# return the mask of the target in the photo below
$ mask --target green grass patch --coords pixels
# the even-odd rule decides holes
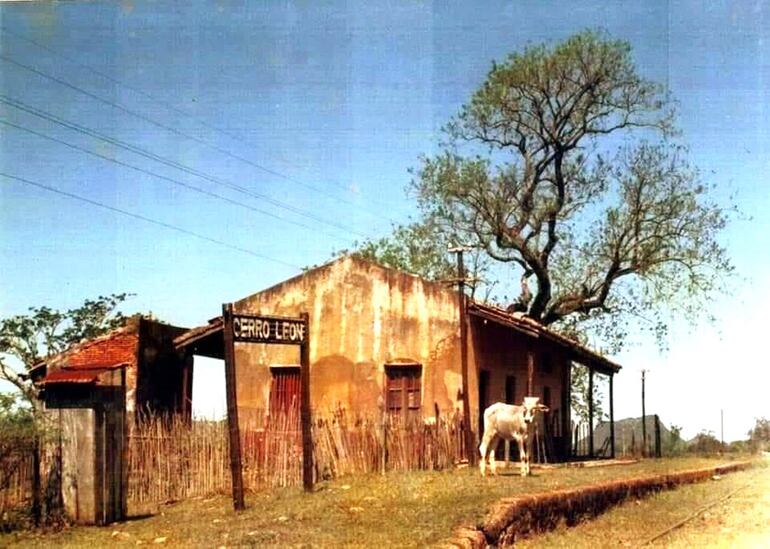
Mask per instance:
[[[253,494],[247,498],[247,509],[240,513],[233,512],[230,498],[223,495],[210,498],[198,498],[152,509],[152,516],[102,527],[72,527],[59,532],[21,532],[0,536],[0,547],[9,545],[83,547],[152,544],[157,540],[168,546],[262,546],[266,545],[336,547],[382,546],[419,547],[438,543],[450,537],[456,527],[463,524],[476,525],[497,499],[523,494],[584,485],[615,479],[636,477],[715,465],[719,460],[706,458],[681,458],[643,461],[635,464],[585,468],[534,469],[534,477],[520,478],[517,468],[511,468],[494,477],[481,477],[476,469],[462,469],[449,471],[396,473],[345,478],[318,484],[314,494],[306,494],[296,487]]]

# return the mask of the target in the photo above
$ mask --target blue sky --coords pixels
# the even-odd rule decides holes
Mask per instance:
[[[145,2],[0,3],[0,92],[3,97],[130,144],[166,160],[164,164],[6,105],[0,105],[0,159],[2,172],[187,230],[185,234],[0,176],[0,316],[19,314],[32,305],[75,306],[88,296],[128,291],[136,294],[126,309],[149,312],[178,325],[197,325],[218,314],[222,302],[235,300],[297,273],[300,267],[325,261],[335,249],[350,247],[353,241],[386,234],[391,223],[407,221],[416,208],[403,191],[420,156],[437,152],[441,128],[483,80],[492,62],[531,43],[560,40],[587,27],[599,27],[631,43],[640,73],[666,84],[679,105],[679,124],[693,160],[724,201],[733,194],[742,212],[723,236],[740,276],[732,283],[733,295],[716,299],[712,312],[719,318],[715,326],[676,326],[666,354],[641,337],[618,358],[626,367],[616,381],[616,416],[640,415],[638,370],[649,367],[648,408],[692,435],[702,429],[719,430],[719,408],[725,408],[725,438],[741,438],[757,416],[767,415],[768,360],[758,346],[770,296],[767,163],[769,142],[770,6],[767,2],[574,2],[324,2]]]

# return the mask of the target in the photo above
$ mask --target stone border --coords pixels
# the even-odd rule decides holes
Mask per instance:
[[[456,530],[453,538],[444,546],[474,549],[500,545],[505,546],[513,545],[517,539],[532,534],[552,530],[562,521],[571,526],[602,513],[612,506],[617,505],[628,499],[642,497],[648,494],[706,480],[714,476],[748,469],[754,465],[754,461],[743,461],[728,464],[649,477],[617,480],[586,486],[507,498],[498,501],[479,525],[475,527],[463,527]]]

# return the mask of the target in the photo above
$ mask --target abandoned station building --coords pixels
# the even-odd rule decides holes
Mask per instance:
[[[354,414],[373,415],[384,405],[389,413],[421,418],[448,414],[462,409],[461,343],[458,292],[444,283],[433,282],[352,256],[345,256],[233,303],[234,315],[309,316],[310,397],[312,410],[322,413],[342,408]],[[518,314],[510,314],[498,308],[471,302],[467,307],[470,416],[479,420],[484,409],[494,402],[520,403],[525,395],[539,396],[550,411],[545,415],[551,460],[567,460],[570,455],[570,375],[572,362],[588,368],[592,380],[594,371],[609,376],[610,410],[612,414],[612,377],[621,367],[598,354]],[[298,346],[234,342],[234,355],[239,422],[245,424],[267,412],[285,411],[299,403],[300,375]],[[174,339],[178,351],[216,358],[224,357],[223,320],[221,316]],[[473,421],[473,430],[479,429],[479,423]]]
[[[354,416],[383,414],[421,420],[463,411],[460,301],[457,290],[443,283],[429,281],[352,256],[345,256],[231,304],[233,314],[246,318],[274,316],[295,318],[307,314],[306,334],[292,333],[292,326],[278,334],[283,341],[306,335],[311,408],[317,415],[342,409]],[[146,413],[191,417],[194,355],[223,359],[225,355],[225,323],[221,315],[203,326],[189,330],[133,316],[125,327],[76,346],[35,366],[29,373],[42,390],[47,409],[62,428],[62,493],[67,513],[78,523],[107,523],[125,518],[125,444],[134,419]],[[570,432],[571,368],[574,362],[589,369],[591,382],[595,372],[609,376],[610,425],[612,421],[612,376],[621,369],[617,364],[521,315],[471,301],[466,307],[468,392],[473,431],[480,432],[481,412],[493,402],[520,403],[525,395],[539,396],[549,410],[542,421],[549,462],[573,458]],[[232,345],[239,423],[246,426],[297,407],[300,399],[300,349],[296,346],[235,341]]]

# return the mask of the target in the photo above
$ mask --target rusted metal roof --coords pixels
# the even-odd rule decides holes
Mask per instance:
[[[188,346],[194,343],[223,330],[223,320],[221,316],[210,320],[209,324],[193,328],[173,339],[173,343],[176,349]]]
[[[106,372],[127,366],[126,362],[112,365],[103,365],[90,367],[85,368],[81,366],[74,368],[64,367],[48,373],[41,382],[43,385],[56,384],[97,384],[100,375]]]
[[[99,371],[58,370],[47,375],[41,382],[43,385],[58,384],[67,384],[71,383],[78,384],[95,384],[98,379]]]
[[[527,336],[537,339],[542,337],[554,342],[569,350],[576,359],[588,366],[605,373],[615,373],[622,369],[620,365],[575,341],[562,335],[519,313],[511,313],[499,308],[478,303],[468,303],[468,313],[514,329]]]

